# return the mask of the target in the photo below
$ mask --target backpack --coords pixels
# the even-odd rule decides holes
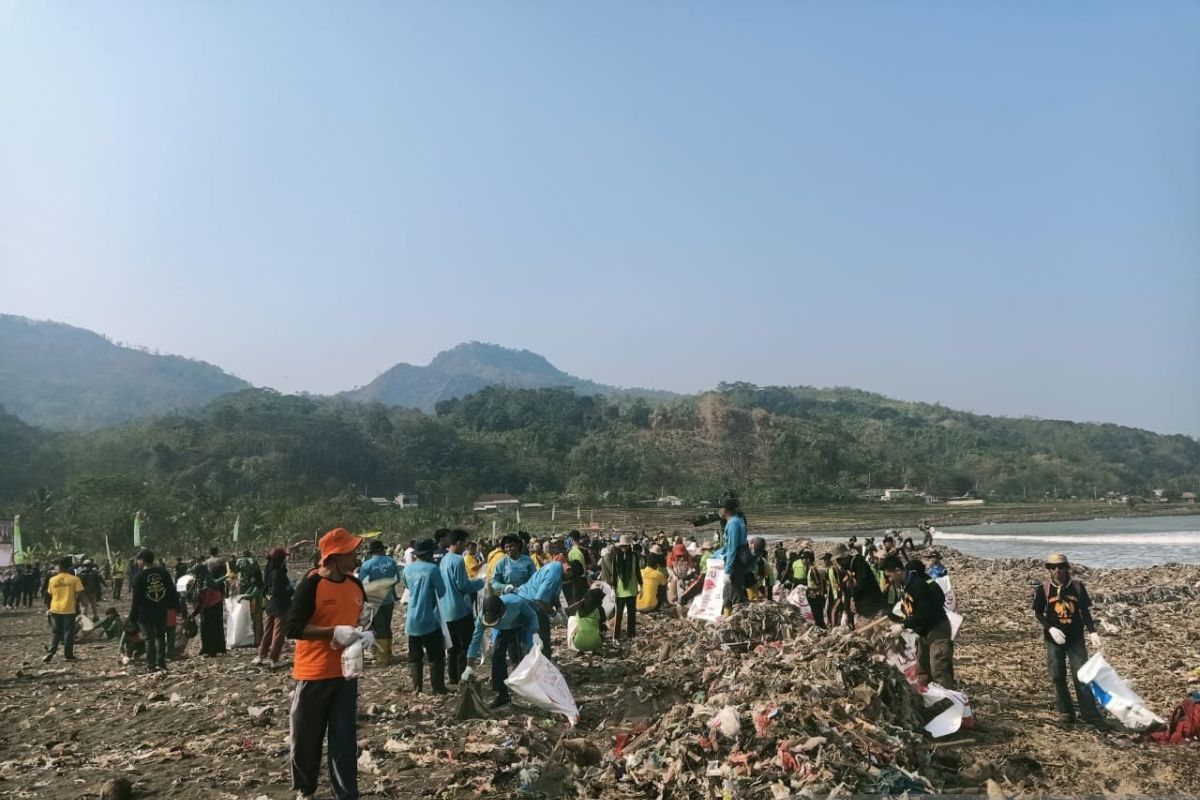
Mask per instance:
[[[1149,734],[1152,740],[1162,743],[1182,743],[1190,739],[1200,739],[1200,702],[1188,696],[1174,710],[1171,715],[1167,727]]]
[[[1045,581],[1042,585],[1044,597],[1047,603],[1050,601],[1050,595],[1051,581]],[[1072,578],[1070,585],[1074,588],[1076,595],[1079,596],[1080,592],[1080,578]]]

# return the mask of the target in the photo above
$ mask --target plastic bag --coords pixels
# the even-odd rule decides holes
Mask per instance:
[[[574,614],[567,618],[567,645],[569,650],[577,652],[580,652],[574,644],[574,639],[578,624],[578,616]]]
[[[614,614],[616,605],[615,591],[610,585],[602,581],[596,581],[591,588],[599,588],[604,594],[602,605],[607,617],[611,617]]]
[[[361,638],[350,645],[342,649],[341,654],[342,676],[348,679],[360,677],[365,670],[365,661],[364,656],[367,649],[373,648],[377,643],[374,636],[370,631],[362,632]]]
[[[1127,728],[1134,731],[1141,731],[1156,725],[1166,725],[1165,721],[1146,707],[1145,701],[1128,686],[1099,651],[1091,657],[1079,670],[1077,674],[1078,680],[1090,688],[1098,704],[1107,710]]]
[[[364,647],[360,639],[341,651],[341,665],[343,677],[348,679],[360,677],[365,670]]]
[[[572,694],[561,673],[553,663],[543,655],[540,638],[534,635],[532,648],[505,682],[510,689],[536,706],[545,710],[563,714],[573,728],[579,718],[579,713]]]
[[[793,588],[786,598],[787,602],[801,611],[805,620],[811,623],[814,622],[815,617],[807,598],[807,590],[802,586],[798,586]]]
[[[950,577],[947,575],[934,580],[942,590],[945,597],[945,607],[951,611],[957,612],[957,599],[955,591],[952,587]]]
[[[952,704],[925,725],[925,729],[933,738],[939,738],[953,734],[961,728],[973,728],[974,718],[967,697],[963,693],[945,688],[936,683],[929,683],[921,693],[926,707],[930,707],[947,698]]]
[[[229,598],[224,601],[227,614],[226,629],[226,649],[232,649],[242,647],[252,647],[254,643],[254,638],[249,601],[235,598]]]

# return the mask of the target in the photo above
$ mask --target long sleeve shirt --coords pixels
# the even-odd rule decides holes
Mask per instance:
[[[394,558],[384,554],[369,557],[359,568],[357,573],[359,580],[363,583],[365,588],[369,588],[369,584],[376,581],[398,579],[399,575],[399,568]],[[394,587],[388,591],[386,596],[381,602],[381,606],[394,605],[396,598]]]
[[[523,632],[523,637],[527,642],[538,629],[538,617],[536,612],[528,601],[515,594],[499,596],[504,605],[504,613],[494,627],[499,630],[519,630]],[[474,632],[467,653],[468,659],[478,658],[483,638],[487,628],[481,612],[477,617]]]
[[[502,557],[496,564],[491,583],[494,590],[498,593],[503,593],[506,586],[511,585],[515,588],[520,586],[529,580],[533,575],[536,569],[535,565],[528,555],[522,554],[515,560],[507,556]]]
[[[727,575],[732,575],[736,561],[736,557],[739,550],[748,546],[745,521],[739,516],[734,515],[727,519],[724,532],[725,540],[720,553],[724,561],[724,570]]]
[[[484,579],[469,579],[465,558],[457,553],[447,552],[443,557],[439,565],[439,569],[446,587],[446,591],[440,602],[443,618],[448,622],[453,622],[470,615],[473,610],[472,597],[486,585]]]
[[[562,588],[564,571],[561,563],[552,561],[538,571],[524,584],[517,589],[517,594],[527,600],[542,603],[553,606],[558,602]]]
[[[409,598],[406,617],[405,631],[408,636],[420,636],[432,633],[440,628],[439,601],[446,593],[446,586],[438,567],[431,562],[418,560],[403,570],[396,586],[409,588]]]
[[[914,571],[908,573],[903,589],[903,594],[900,600],[902,612],[899,619],[905,627],[912,630],[920,636],[925,636],[947,618],[944,593],[934,579],[926,574]],[[895,618],[890,612],[889,617]]]
[[[166,625],[168,610],[178,607],[178,596],[175,584],[169,572],[158,564],[141,571],[133,581],[131,594],[132,598],[130,620],[135,624]]]
[[[1036,587],[1033,602],[1033,608],[1036,617],[1043,627],[1045,639],[1050,639],[1049,628],[1058,628],[1063,631],[1068,641],[1081,640],[1085,628],[1089,632],[1096,632],[1091,612],[1091,601],[1082,581],[1075,579],[1061,586],[1049,581]]]

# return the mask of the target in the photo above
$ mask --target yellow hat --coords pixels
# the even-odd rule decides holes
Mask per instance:
[[[1050,554],[1047,558],[1045,562],[1047,566],[1068,565],[1070,564],[1065,554],[1056,552]]]

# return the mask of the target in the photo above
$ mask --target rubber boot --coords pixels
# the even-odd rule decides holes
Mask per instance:
[[[176,626],[171,626],[166,629],[166,639],[167,641],[165,659],[168,660],[175,660],[176,644]]]
[[[376,666],[381,667],[389,667],[393,660],[392,639],[378,639],[377,644],[378,648],[376,660]]]
[[[423,663],[419,662],[409,662],[409,669],[414,693],[421,693],[423,681]]]
[[[432,690],[434,694],[448,694],[445,682],[445,661],[431,661],[430,668],[430,673]]]
[[[461,673],[465,668],[465,659],[461,658],[457,651],[452,650],[447,653],[447,662],[446,667],[448,671],[448,683],[451,685],[458,685],[460,680]]]

